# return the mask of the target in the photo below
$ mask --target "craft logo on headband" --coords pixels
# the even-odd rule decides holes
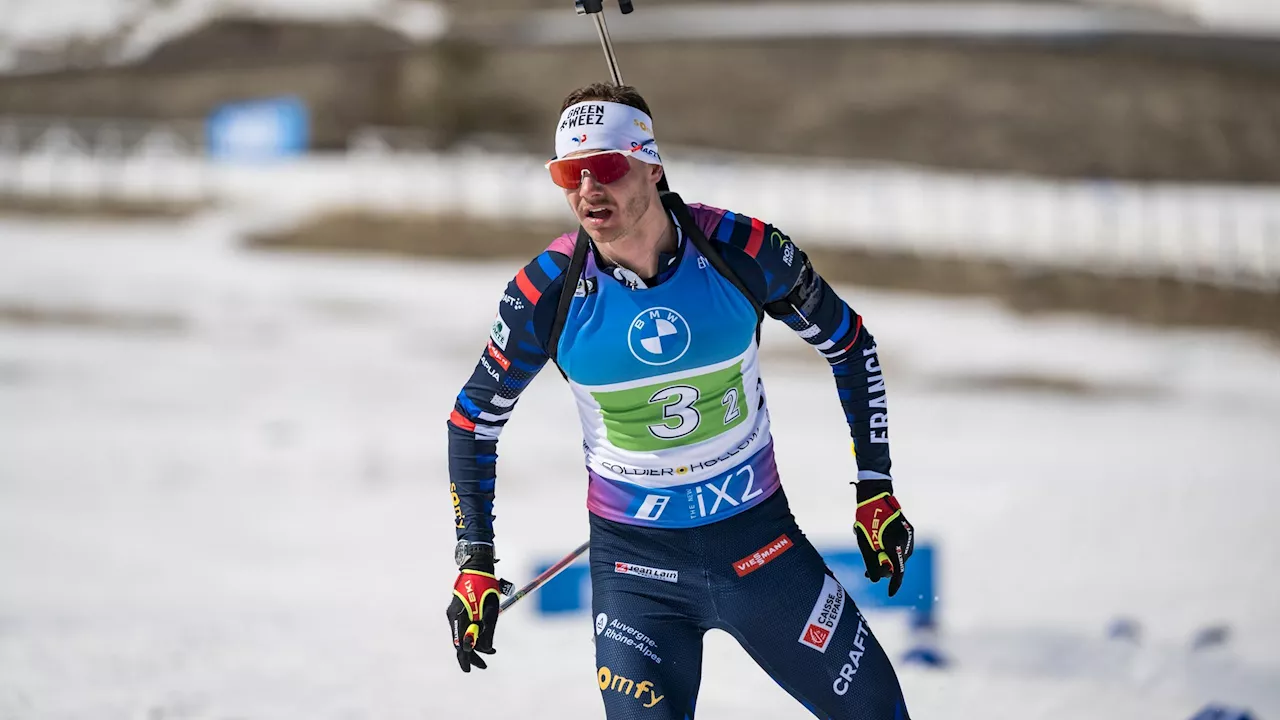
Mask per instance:
[[[640,152],[651,157],[654,164],[661,164],[661,158],[652,147],[654,140],[650,139],[642,142],[638,142],[632,141],[630,149],[633,152]],[[639,158],[643,160],[645,158]]]
[[[561,158],[575,151],[620,151],[633,153],[632,157],[650,164],[663,164],[652,130],[652,119],[644,112],[625,104],[597,100],[581,102],[566,108],[560,117],[556,135],[556,157]],[[582,132],[582,128],[589,125],[594,127],[590,133]]]

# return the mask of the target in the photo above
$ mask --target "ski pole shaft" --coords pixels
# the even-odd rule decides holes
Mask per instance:
[[[575,6],[578,14],[591,14],[596,28],[614,84],[620,86],[624,83],[612,44],[603,12],[603,0],[575,0]],[[630,0],[619,0],[620,7],[624,15],[632,12],[634,8]]]
[[[603,12],[592,15],[595,22],[597,33],[600,39],[611,75],[615,85],[620,86],[624,83],[616,57],[614,53],[611,41],[605,21]]]
[[[562,571],[589,549],[589,541],[584,543],[535,578],[525,586],[521,588],[501,603],[499,610],[500,613],[506,610],[527,595],[535,591]]]

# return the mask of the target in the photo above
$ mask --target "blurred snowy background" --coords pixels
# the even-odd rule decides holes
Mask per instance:
[[[588,24],[563,3],[287,2],[2,2],[0,11],[0,331],[0,719],[257,719],[454,718],[490,701],[494,712],[529,718],[599,718],[589,617],[544,618],[528,603],[503,618],[490,671],[460,675],[442,614],[454,571],[443,421],[483,345],[503,286],[568,218],[541,168],[558,99],[579,84],[607,77]],[[938,547],[938,644],[948,667],[899,666],[915,718],[1190,718],[1211,703],[1280,718],[1280,545],[1272,526],[1280,497],[1280,54],[1271,2],[1008,3],[977,21],[954,3],[783,5],[782,16],[832,18],[821,43],[763,37],[746,10],[723,2],[700,8],[740,35],[722,46],[660,37],[671,3],[643,3],[630,18],[611,15],[624,75],[651,98],[660,134],[669,132],[673,186],[687,197],[771,219],[807,248],[877,335],[890,388],[898,493],[922,536]],[[586,537],[584,487],[574,407],[553,371],[530,387],[502,438],[497,511],[503,575],[520,582]],[[851,546],[848,437],[824,362],[781,325],[765,325],[763,360],[784,481],[800,523],[822,546]],[[709,635],[700,718],[800,718],[806,715],[723,634]],[[897,658],[918,641],[899,612],[869,611],[874,628]],[[701,74],[715,71],[754,91],[709,97]],[[860,19],[888,18],[871,39]]]

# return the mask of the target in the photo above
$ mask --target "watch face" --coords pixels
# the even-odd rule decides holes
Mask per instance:
[[[471,555],[471,545],[464,541],[460,541],[455,548],[455,563],[460,566],[469,560]]]

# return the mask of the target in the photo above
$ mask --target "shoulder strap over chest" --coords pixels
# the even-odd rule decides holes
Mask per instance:
[[[685,234],[702,255],[706,257],[716,271],[736,287],[751,304],[757,314],[757,324],[763,320],[763,309],[761,303],[749,290],[741,279],[729,266],[713,243],[705,235],[696,222],[688,208],[679,195],[673,192],[663,192],[661,196],[663,206],[674,214]]]
[[[659,193],[664,208],[674,214],[687,238],[708,261],[717,272],[734,285],[751,304],[757,314],[757,342],[759,339],[759,325],[764,315],[761,303],[749,290],[741,279],[729,266],[713,243],[707,238],[678,194],[668,191]],[[590,238],[585,230],[580,225],[569,264],[564,274],[564,279],[547,342],[547,351],[550,359],[558,364],[558,346],[570,306],[576,292],[589,248]]]
[[[552,361],[558,364],[558,346],[568,312],[579,283],[589,247],[589,237],[585,229],[580,226],[578,231],[570,261],[563,276],[564,280],[558,300],[548,339],[547,353]]]

